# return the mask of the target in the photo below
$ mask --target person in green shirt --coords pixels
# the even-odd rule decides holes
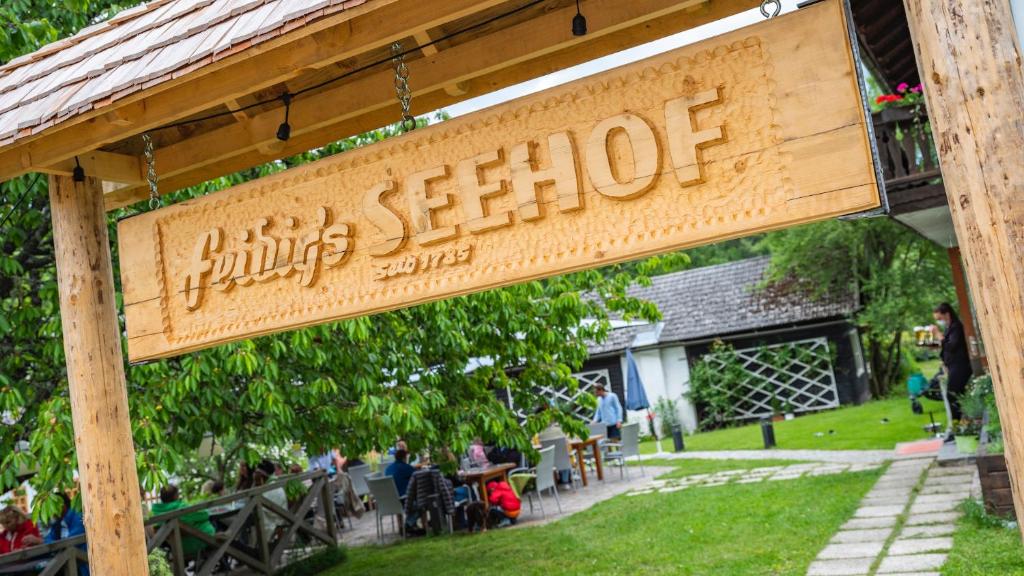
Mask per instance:
[[[190,505],[181,499],[178,487],[174,485],[167,485],[160,490],[160,502],[155,503],[152,507],[152,514],[156,516],[188,507]],[[179,521],[213,537],[216,531],[213,525],[210,521],[208,511],[204,510],[199,510],[180,516]],[[205,542],[195,537],[185,536],[182,540],[182,551],[185,556],[192,556],[209,546]]]

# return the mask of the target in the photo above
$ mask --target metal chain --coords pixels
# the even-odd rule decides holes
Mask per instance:
[[[401,122],[402,126],[407,132],[416,129],[416,123],[415,119],[410,112],[412,93],[409,87],[409,71],[402,52],[402,45],[400,41],[396,41],[392,45],[393,62],[395,73],[394,83],[398,100],[402,109],[402,118]]]
[[[759,8],[763,16],[768,19],[778,16],[781,12],[782,8],[781,0],[762,0],[761,4]]]
[[[150,190],[149,206],[150,210],[156,210],[162,205],[158,191],[158,180],[155,167],[155,161],[154,150],[152,140],[148,133],[143,133],[142,138],[144,145],[144,155],[147,166],[147,179]]]

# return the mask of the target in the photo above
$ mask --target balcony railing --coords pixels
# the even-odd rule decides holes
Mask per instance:
[[[930,125],[926,116],[915,117],[908,108],[891,108],[873,114],[874,132],[886,188],[891,191],[915,187],[933,183],[941,177],[935,145],[931,134]]]
[[[147,551],[162,548],[169,552],[171,566],[175,576],[197,575],[204,576],[247,568],[247,574],[273,575],[284,563],[286,553],[295,546],[298,537],[305,541],[303,548],[315,544],[333,546],[337,544],[337,527],[335,523],[332,489],[323,470],[286,477],[267,485],[218,498],[147,519]],[[85,535],[50,544],[33,547],[0,556],[0,574],[14,574],[37,573],[41,576],[80,576],[79,566],[88,565]],[[210,536],[181,521],[181,517],[200,510],[227,510],[220,518],[227,530]],[[285,509],[265,497],[268,492],[285,486],[292,481],[309,482],[308,492],[290,509]],[[185,536],[197,539],[207,546],[201,553],[188,557],[182,552],[182,540]],[[264,532],[265,520],[268,516],[274,519],[275,530],[271,533]]]

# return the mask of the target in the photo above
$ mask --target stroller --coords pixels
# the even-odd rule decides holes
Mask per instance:
[[[944,368],[940,368],[938,372],[928,381],[920,372],[909,377],[907,383],[911,404],[912,412],[917,415],[923,414],[924,410],[919,398],[923,397],[932,400],[945,403],[946,422],[951,422],[950,408],[945,393],[945,375]],[[931,422],[923,427],[929,435],[938,435],[942,428],[942,424],[935,422],[933,412],[928,412]]]

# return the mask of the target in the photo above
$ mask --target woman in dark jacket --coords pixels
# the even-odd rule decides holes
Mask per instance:
[[[957,421],[961,419],[960,397],[964,392],[972,375],[972,371],[963,324],[950,304],[942,303],[933,310],[933,316],[940,327],[944,329],[943,337],[941,343],[941,359],[948,377],[947,395],[953,420]]]

